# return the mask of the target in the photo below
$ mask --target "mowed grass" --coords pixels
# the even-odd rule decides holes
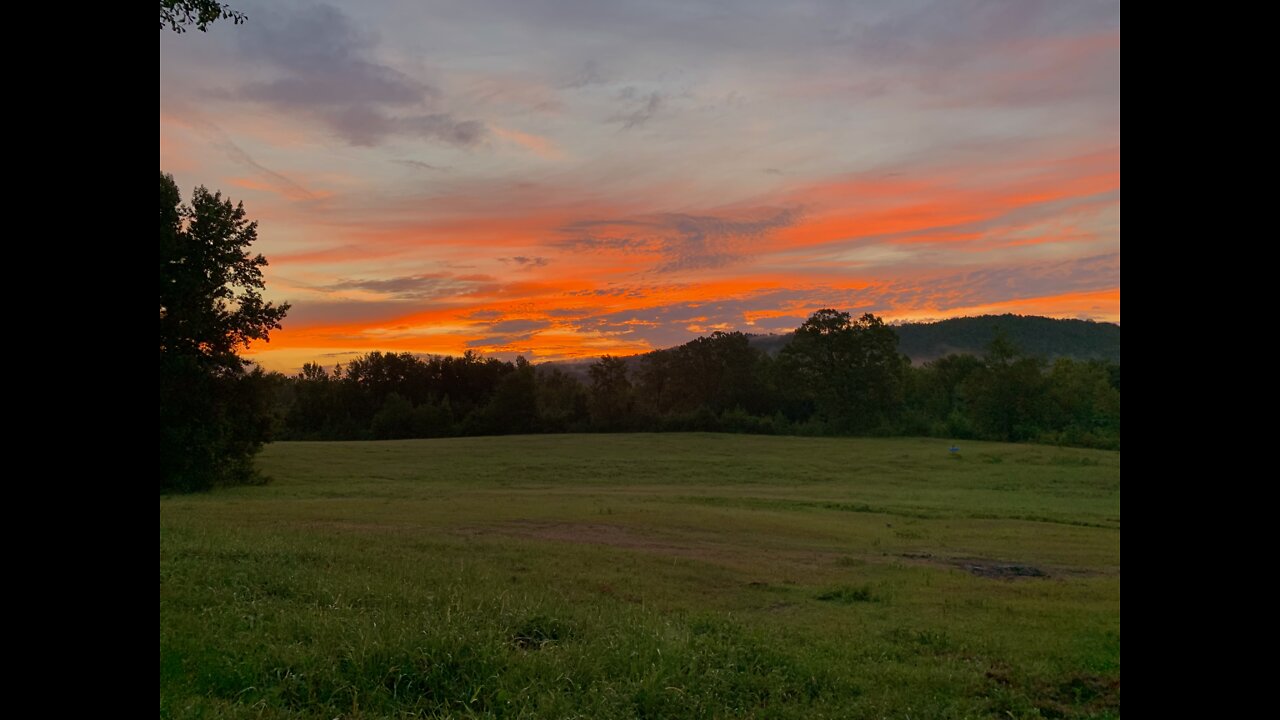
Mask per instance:
[[[1118,717],[1120,665],[1120,455],[1113,453],[1041,446],[965,442],[956,457],[935,439],[824,439],[703,434],[502,437],[355,443],[279,443],[266,448],[259,462],[271,485],[160,499],[160,713],[162,717],[364,718],[393,717],[695,718],[819,718]]]

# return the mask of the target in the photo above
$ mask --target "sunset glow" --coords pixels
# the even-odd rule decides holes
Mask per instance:
[[[1003,312],[1120,321],[1120,52],[1118,4],[1068,3],[715,4],[685,3],[404,2],[242,3],[250,22],[161,39],[160,162],[187,194],[199,183],[242,202],[260,227],[256,251],[266,255],[268,297],[294,304],[283,328],[249,354],[267,368],[292,371],[309,361],[329,364],[372,350],[529,357],[535,361],[645,352],[718,330],[770,333],[791,331],[816,308],[831,307],[903,321]]]

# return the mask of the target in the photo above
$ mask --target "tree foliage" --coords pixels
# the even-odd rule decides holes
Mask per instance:
[[[780,359],[792,384],[792,392],[809,398],[822,419],[838,427],[856,431],[866,431],[880,427],[894,420],[903,396],[904,372],[909,362],[897,352],[897,334],[878,317],[868,313],[853,321],[849,313],[823,308],[813,314],[796,332],[794,338],[782,351]]]
[[[247,17],[243,12],[232,9],[229,5],[212,0],[160,0],[160,29],[168,28],[177,33],[184,33],[189,26],[194,26],[202,32],[206,31],[209,25],[220,19],[228,19],[237,25],[246,21]]]
[[[161,173],[160,284],[160,353],[191,358],[204,366],[221,371],[238,371],[243,363],[236,354],[255,340],[267,340],[270,330],[278,329],[289,308],[264,301],[260,292],[266,287],[261,272],[268,262],[261,254],[249,255],[248,248],[257,240],[257,223],[248,220],[242,203],[236,205],[201,186],[195,189],[189,206],[182,206],[178,188],[172,177]]]
[[[934,360],[955,352],[970,351],[978,356],[996,335],[1002,335],[1024,353],[1048,358],[1069,357],[1084,360],[1120,361],[1120,326],[1112,323],[1005,314],[950,319],[927,323],[909,323],[895,328],[900,338],[900,350],[917,362]]]
[[[1058,359],[1052,363],[1024,352],[999,333],[983,357],[954,354],[914,367],[898,351],[896,330],[877,317],[826,309],[813,314],[792,336],[777,358],[759,350],[748,335],[721,332],[633,358],[603,357],[588,365],[534,365],[521,358],[509,363],[469,352],[461,357],[431,357],[373,352],[331,370],[309,364],[294,378],[280,381],[293,391],[275,394],[282,404],[272,415],[283,419],[279,436],[295,439],[370,439],[523,433],[649,431],[706,431],[819,435],[892,434],[1046,442],[1118,449],[1120,434],[1119,365],[1099,360]]]
[[[626,361],[622,358],[605,355],[590,367],[588,371],[591,382],[589,409],[592,423],[603,430],[619,430],[625,427],[633,405],[633,388],[629,379]]]
[[[189,205],[183,205],[178,187],[171,176],[160,174],[160,347],[161,489],[191,490],[252,480],[251,458],[267,437],[271,423],[267,381],[261,371],[248,372],[238,353],[255,340],[267,340],[271,330],[278,329],[290,306],[263,301],[265,257],[247,252],[257,237],[257,224],[248,220],[242,206],[198,186]]]
[[[742,333],[716,332],[671,349],[656,351],[644,356],[638,375],[637,397],[650,412],[660,415],[693,413],[703,406],[718,414],[738,407],[754,410],[761,409],[765,391],[758,375],[758,368],[763,359],[762,353],[751,346],[749,337]]]

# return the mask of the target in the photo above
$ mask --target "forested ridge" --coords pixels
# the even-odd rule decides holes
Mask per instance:
[[[893,325],[899,339],[899,351],[906,355],[917,365],[952,354],[982,355],[993,340],[1001,335],[1026,354],[1043,356],[1051,360],[1062,356],[1082,360],[1101,360],[1120,363],[1120,328],[1119,324],[1081,320],[1005,314],[955,318],[931,322],[916,322]],[[768,353],[777,353],[791,339],[789,335],[752,335],[752,344]]]

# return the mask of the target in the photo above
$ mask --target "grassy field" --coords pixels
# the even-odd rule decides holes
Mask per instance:
[[[160,713],[162,717],[369,718],[379,717],[816,718],[1118,717],[1120,665],[1120,458],[1119,453],[965,441],[956,457],[935,439],[824,439],[702,434],[511,437],[356,443],[281,443],[267,447],[259,461],[271,485],[160,499]]]

